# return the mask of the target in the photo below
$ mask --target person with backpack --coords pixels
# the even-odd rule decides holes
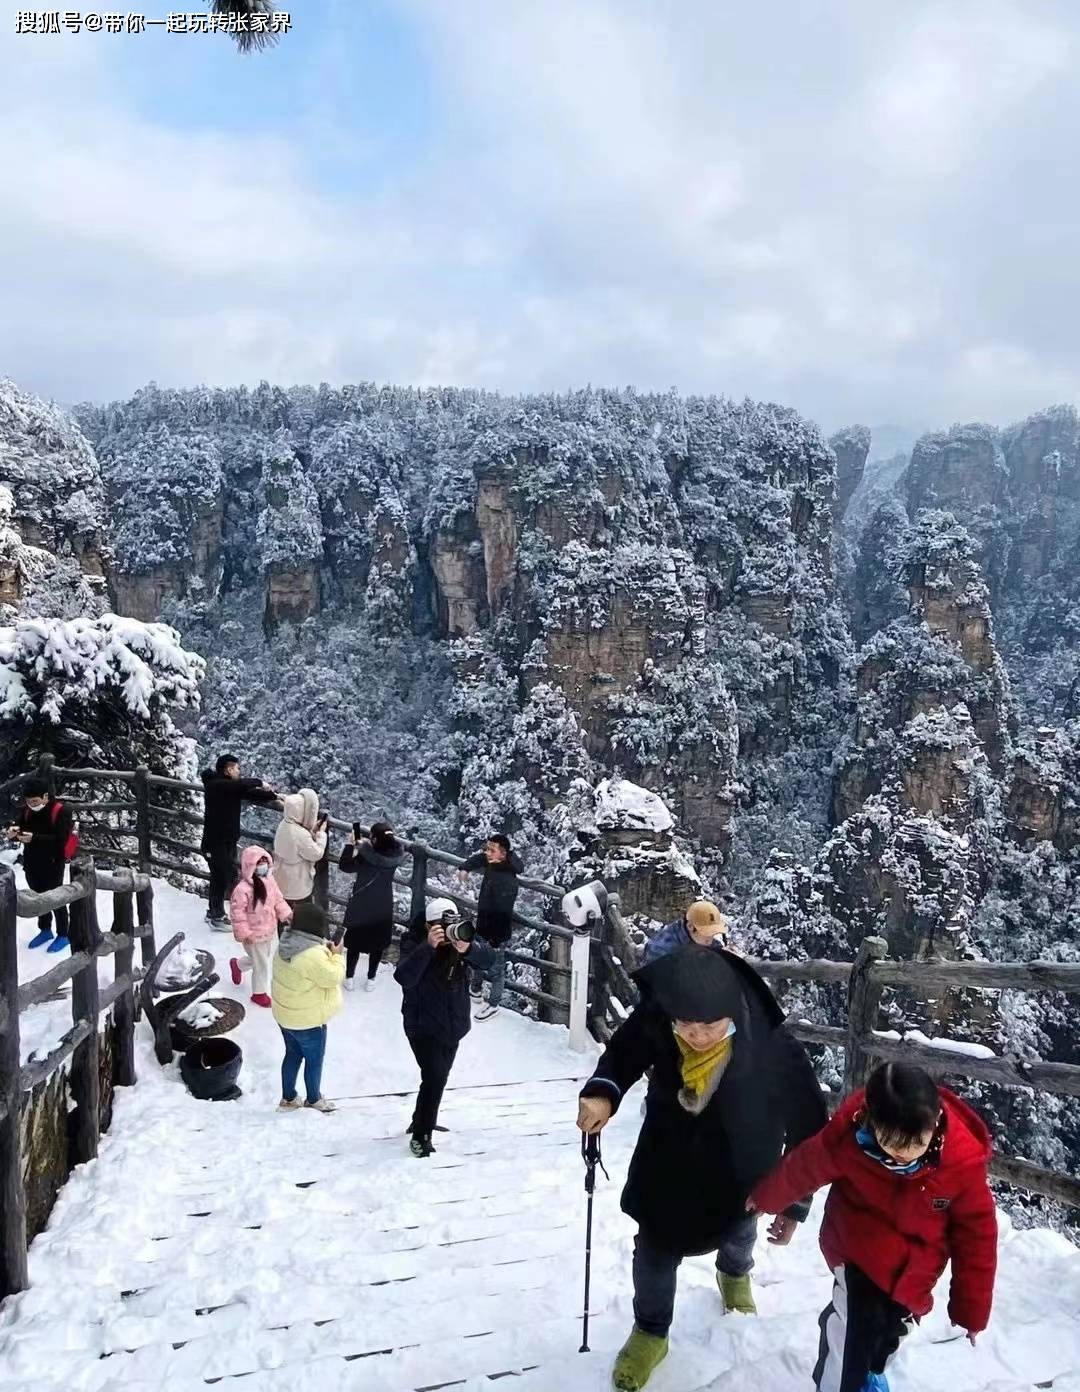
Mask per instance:
[[[620,1392],[640,1392],[667,1353],[680,1263],[686,1256],[715,1253],[716,1278],[725,1312],[753,1316],[756,1310],[750,1275],[756,1238],[756,1216],[745,1208],[754,1185],[772,1170],[785,1151],[820,1131],[829,1116],[806,1051],[784,1027],[784,1015],[766,984],[745,959],[693,945],[661,957],[635,974],[642,1000],[612,1037],[579,1098],[578,1126],[587,1136],[599,1133],[615,1115],[630,1088],[651,1068],[646,1112],[622,1192],[622,1210],[638,1223],[632,1268],[634,1327],[614,1362],[613,1385]],[[772,1243],[784,1246],[810,1209],[796,1194],[769,1231]]]
[[[71,811],[61,800],[50,794],[47,781],[32,776],[23,783],[24,805],[15,823],[8,827],[8,839],[22,846],[23,869],[28,889],[39,893],[59,887],[64,880],[66,866],[78,852],[78,840]],[[37,920],[37,932],[28,945],[31,949],[47,945],[47,952],[57,953],[69,948],[69,911],[65,905],[55,909],[56,933],[54,937],[52,926],[53,913],[43,913]]]
[[[410,1151],[417,1159],[433,1155],[432,1134],[438,1127],[438,1110],[461,1041],[471,1028],[469,991],[467,978],[469,966],[483,970],[490,965],[494,949],[477,937],[467,937],[454,902],[443,897],[428,902],[423,921],[415,922],[403,938],[395,978],[403,989],[402,1012],[405,1033],[422,1075],[410,1127]]]
[[[204,788],[205,812],[200,850],[208,863],[210,872],[209,903],[206,919],[214,931],[229,931],[230,926],[225,914],[225,900],[239,876],[237,849],[240,835],[241,804],[246,801],[262,804],[273,802],[277,797],[275,790],[259,780],[242,777],[238,758],[232,754],[223,754],[217,759],[214,770],[204,769],[200,775]]]
[[[844,1099],[828,1126],[795,1148],[752,1191],[746,1208],[772,1214],[830,1184],[819,1243],[834,1280],[833,1298],[820,1318],[820,1346],[813,1380],[818,1392],[889,1392],[886,1367],[904,1337],[932,1307],[934,1287],[951,1262],[950,1320],[965,1331],[972,1345],[989,1322],[996,1268],[997,1229],[994,1199],[987,1180],[993,1144],[986,1124],[968,1104],[933,1080],[922,1068],[901,1063],[884,1063],[873,1071],[864,1088]]]
[[[371,826],[369,838],[357,838],[355,827],[343,849],[339,862],[341,871],[357,876],[344,914],[346,957],[345,989],[353,991],[355,970],[361,953],[366,951],[368,958],[364,990],[373,991],[379,964],[393,937],[394,875],[404,861],[405,853],[388,822],[376,822]]]
[[[320,811],[318,794],[311,788],[302,788],[296,793],[285,796],[282,801],[282,818],[275,835],[274,846],[275,874],[284,897],[292,907],[311,898],[313,892],[317,866],[326,853],[328,841],[328,814]]]
[[[344,977],[343,944],[328,940],[329,919],[325,910],[308,900],[297,905],[273,961],[272,990],[273,1015],[282,1032],[286,1051],[282,1066],[282,1096],[278,1110],[288,1112],[304,1107],[328,1114],[336,1110],[334,1104],[322,1096],[321,1084],[327,1039],[327,1022],[340,1010],[342,1002],[341,984]],[[301,1104],[296,1085],[303,1064],[306,1100]]]
[[[287,902],[275,877],[273,862],[269,852],[257,846],[247,846],[242,853],[240,878],[230,897],[231,920],[234,938],[247,949],[245,958],[231,958],[230,967],[233,984],[239,988],[244,971],[252,971],[252,1002],[265,1009],[273,1005],[269,993],[273,960],[279,926],[291,921],[293,911]]]
[[[483,877],[478,898],[476,926],[477,935],[493,948],[490,967],[484,972],[473,970],[471,992],[474,998],[481,999],[485,974],[489,983],[487,1003],[478,1009],[474,1017],[478,1022],[494,1018],[500,1005],[505,985],[506,965],[506,949],[513,931],[513,913],[519,891],[518,877],[524,873],[524,865],[519,855],[513,851],[509,838],[500,833],[490,836],[481,851],[468,858],[458,871],[459,881],[467,884],[470,873],[483,872]]]

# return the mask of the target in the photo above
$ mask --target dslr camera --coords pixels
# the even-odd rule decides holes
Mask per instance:
[[[456,911],[452,914],[443,914],[442,924],[447,940],[453,943],[471,943],[475,937],[476,929],[475,921],[469,918],[459,917]]]
[[[462,944],[471,942],[475,938],[476,927],[473,919],[461,916],[456,906],[448,899],[434,901],[429,907],[429,913],[433,911],[439,916],[428,919],[428,926],[438,925],[442,928],[449,942]]]

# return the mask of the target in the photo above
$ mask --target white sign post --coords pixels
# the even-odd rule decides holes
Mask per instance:
[[[591,926],[576,929],[571,945],[571,986],[569,1016],[570,1049],[579,1054],[585,1051],[588,1038],[587,1019],[587,1006],[588,1000]]]

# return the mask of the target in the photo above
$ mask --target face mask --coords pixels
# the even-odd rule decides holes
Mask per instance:
[[[32,812],[37,812],[44,809],[46,802],[45,800],[35,801],[30,801],[28,800],[26,804],[28,808]]]
[[[258,877],[265,878],[270,872],[270,867],[265,864],[261,864],[256,867],[254,874]]]

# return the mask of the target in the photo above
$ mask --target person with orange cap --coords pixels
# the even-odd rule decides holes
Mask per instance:
[[[666,925],[646,944],[642,965],[647,965],[661,957],[691,944],[720,950],[729,947],[729,925],[718,907],[710,901],[700,900],[691,904],[683,917]]]

